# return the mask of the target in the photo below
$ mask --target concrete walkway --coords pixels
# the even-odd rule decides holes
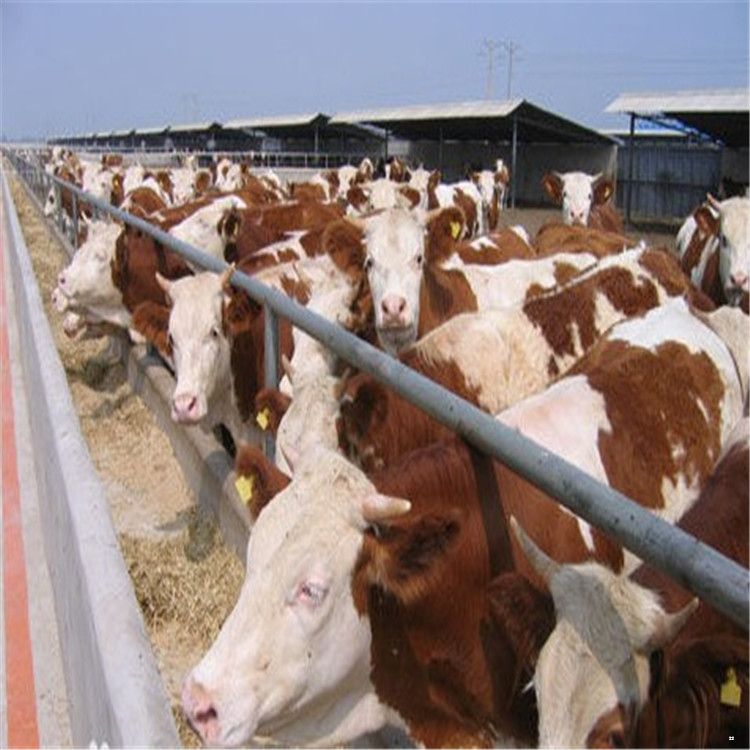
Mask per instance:
[[[0,201],[0,395],[0,414],[2,418],[2,500],[0,504],[2,535],[0,622],[2,637],[0,652],[0,747],[70,747],[71,743],[68,709],[52,590],[42,536],[39,501],[30,432],[29,411],[21,368],[20,343],[15,317],[14,293],[8,268],[10,235],[3,206]]]

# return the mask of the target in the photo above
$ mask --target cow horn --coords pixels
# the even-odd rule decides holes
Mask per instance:
[[[294,369],[289,359],[286,354],[281,354],[281,362],[282,368],[285,373],[291,382],[294,378]]]
[[[361,510],[364,520],[370,523],[376,523],[406,514],[411,508],[411,502],[407,500],[377,493],[373,493],[362,500]]]
[[[547,555],[533,542],[520,525],[514,516],[510,516],[510,524],[518,542],[528,561],[545,582],[549,584],[554,576],[559,572],[561,566]]]
[[[699,605],[699,599],[695,596],[686,606],[674,613],[664,613],[658,624],[654,633],[649,639],[642,651],[649,653],[664,647],[673,641],[677,636]]]
[[[232,263],[225,268],[221,273],[219,279],[221,288],[226,289],[230,285],[230,281],[236,267],[236,263]]]
[[[721,212],[721,202],[715,197],[711,193],[707,193],[707,201],[712,208],[718,212]]]
[[[602,177],[604,173],[600,172],[593,175],[592,174],[591,183],[592,185],[599,181]]]
[[[166,278],[162,276],[159,272],[155,272],[155,276],[157,283],[164,293],[168,304],[171,304],[172,299],[170,294],[172,285],[173,282]]]

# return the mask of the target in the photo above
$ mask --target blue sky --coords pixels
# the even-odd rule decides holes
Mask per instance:
[[[592,127],[626,126],[626,118],[603,114],[604,107],[620,92],[748,86],[748,1],[664,2],[487,2],[483,3],[377,2],[296,3],[214,2],[0,2],[2,128],[6,139],[246,117],[319,111],[330,113],[357,108],[484,99],[487,85],[487,58],[480,54],[483,39],[515,41],[520,47],[514,61],[513,93]],[[506,98],[508,57],[494,60],[493,99]]]

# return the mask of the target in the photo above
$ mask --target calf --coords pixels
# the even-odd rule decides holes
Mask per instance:
[[[571,172],[565,173],[547,172],[542,179],[543,189],[553,203],[562,206],[564,224],[578,224],[621,234],[623,230],[622,219],[610,202],[614,189],[614,182],[600,173],[593,176],[582,172]]]
[[[540,747],[716,747],[734,743],[745,748],[748,742],[748,633],[706,604],[700,604],[671,578],[644,564],[629,577],[618,575],[596,563],[572,566],[555,563],[515,526],[515,530],[529,558],[551,593],[558,623],[539,654],[534,680],[540,716]],[[684,515],[678,526],[744,567],[748,566],[748,420],[744,417],[730,437],[727,447],[695,505]],[[737,697],[725,698],[723,684],[736,684]]]
[[[641,314],[675,296],[688,295],[694,302],[710,309],[712,304],[693,291],[690,283],[670,256],[659,251],[634,250],[604,259],[563,286],[534,296],[515,308],[459,315],[441,325],[400,355],[401,362],[493,415],[545,387],[579,360],[610,326],[630,316]],[[447,437],[449,430],[369,375],[361,373],[350,379],[344,388],[337,428],[341,451],[368,471],[388,466],[409,451]]]
[[[504,740],[529,745],[537,735],[533,696],[521,690],[531,667],[526,657],[553,626],[551,609],[510,606],[493,598],[490,582],[505,573],[535,574],[509,537],[504,518],[513,514],[563,560],[597,559],[620,571],[628,567],[622,549],[499,462],[489,462],[457,440],[407,455],[397,466],[369,477],[334,452],[311,449],[294,468],[294,479],[271,500],[257,497],[259,514],[248,545],[246,578],[236,606],[208,653],[186,678],[182,702],[189,719],[207,742],[241,744],[263,736],[285,744],[337,744],[397,720],[423,746],[488,746]],[[576,374],[559,381],[543,404],[534,396],[498,418],[672,520],[696,497],[741,406],[734,365],[724,345],[678,301],[631,322],[593,348]],[[255,488],[281,487],[286,481],[260,458]]]

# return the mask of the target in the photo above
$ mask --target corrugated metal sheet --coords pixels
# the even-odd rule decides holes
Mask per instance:
[[[413,105],[398,107],[369,109],[338,113],[331,118],[331,124],[344,123],[371,122],[395,120],[418,120],[487,117],[506,117],[522,104],[523,100],[519,98],[502,101],[476,101],[428,105]]]
[[[606,107],[605,112],[616,113],[657,114],[667,114],[671,112],[741,112],[750,111],[750,89],[742,88],[698,90],[666,92],[622,93]]]
[[[270,116],[247,119],[235,119],[224,123],[224,128],[244,129],[242,128],[259,129],[266,127],[282,127],[306,125],[310,124],[317,119],[321,117],[325,118],[326,115],[319,113],[309,113],[305,114],[280,116]]]
[[[221,127],[221,124],[215,121],[207,121],[203,122],[179,125],[170,125],[170,132],[181,132],[204,131],[216,127]]]

